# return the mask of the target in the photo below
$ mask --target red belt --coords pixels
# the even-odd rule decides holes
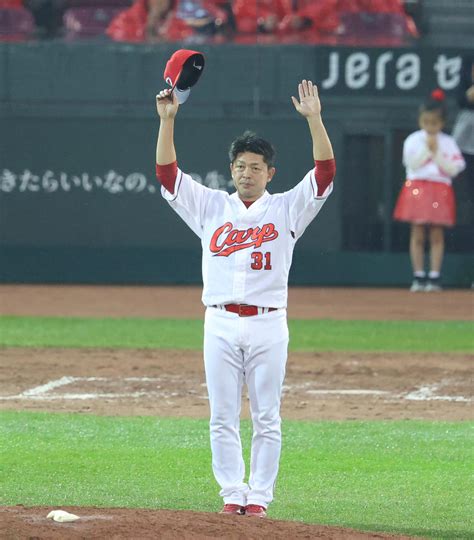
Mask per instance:
[[[240,304],[227,304],[222,306],[211,306],[214,307],[224,309],[229,312],[235,313],[242,317],[254,316],[260,314],[277,310],[279,308],[263,308],[256,306],[252,305]]]

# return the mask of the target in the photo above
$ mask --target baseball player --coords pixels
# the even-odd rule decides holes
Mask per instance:
[[[296,110],[307,120],[312,138],[315,165],[296,186],[284,193],[270,194],[266,189],[275,174],[273,146],[249,131],[234,140],[230,149],[230,170],[236,191],[232,194],[200,185],[178,168],[173,134],[175,118],[179,107],[178,99],[171,89],[162,90],[157,96],[157,108],[160,120],[156,157],[156,169],[163,197],[200,239],[202,247],[203,302],[206,307],[204,333],[204,361],[210,408],[210,435],[213,471],[224,502],[222,513],[264,517],[271,501],[278,470],[281,446],[280,400],[287,358],[288,339],[287,314],[287,282],[295,244],[318,213],[332,191],[335,166],[333,151],[321,117],[321,108],[317,87],[310,81],[303,80],[298,86],[299,98],[291,97]],[[253,429],[249,478],[247,483],[239,430],[242,387],[247,383]]]

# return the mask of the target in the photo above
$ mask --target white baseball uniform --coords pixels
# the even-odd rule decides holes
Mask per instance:
[[[236,193],[232,194],[202,186],[179,169],[173,195],[162,186],[162,196],[202,241],[203,302],[205,306],[204,359],[211,414],[210,429],[213,471],[225,504],[232,503],[242,505],[255,504],[267,507],[273,498],[273,490],[278,471],[281,443],[280,399],[287,357],[288,331],[286,314],[288,277],[295,243],[318,213],[333,189],[332,183],[319,194],[314,168],[292,189],[284,193],[271,195],[267,191],[247,209]],[[248,388],[253,428],[249,482],[245,482],[245,471],[239,430],[242,386],[245,381]],[[258,315],[244,316],[224,310],[226,304],[245,304],[258,307]]]

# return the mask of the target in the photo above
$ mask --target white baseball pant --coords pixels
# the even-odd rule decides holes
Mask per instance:
[[[281,446],[281,429],[280,406],[282,386],[285,374],[289,336],[286,309],[281,309],[256,316],[246,317],[208,306],[205,317],[204,354],[205,368],[210,407],[210,433],[213,473],[221,488],[220,492],[225,504],[230,503],[242,505],[257,504],[266,508],[273,498],[273,491],[278,471]],[[249,482],[245,483],[245,470],[240,435],[240,421],[242,386],[247,383],[253,428]]]

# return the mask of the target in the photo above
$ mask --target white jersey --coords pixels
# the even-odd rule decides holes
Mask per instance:
[[[403,152],[403,162],[406,168],[406,178],[409,180],[428,180],[447,184],[451,186],[451,178],[455,176],[464,169],[465,163],[462,154],[453,137],[441,132],[437,134],[438,148],[437,154],[433,154],[429,149],[427,145],[427,133],[423,130],[418,130],[407,137],[404,143]]]
[[[212,189],[203,186],[178,169],[174,195],[161,187],[162,195],[177,213],[201,240],[203,253],[202,262],[203,289],[202,302],[207,306],[233,303],[254,305],[263,307],[286,308],[288,279],[295,243],[318,213],[333,189],[332,182],[322,195],[318,193],[314,169],[308,172],[302,181],[289,191],[273,195],[265,191],[264,195],[247,208],[236,193],[230,195],[224,191]]]

